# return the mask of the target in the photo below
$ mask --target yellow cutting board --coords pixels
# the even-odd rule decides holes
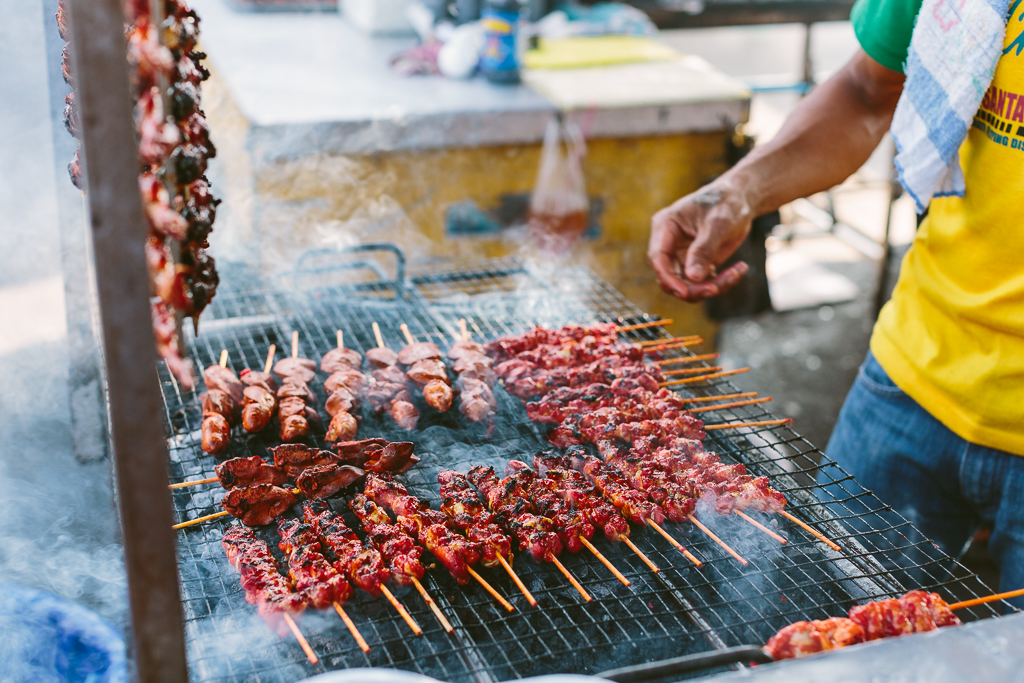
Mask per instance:
[[[524,56],[525,67],[529,69],[569,69],[639,62],[672,60],[681,56],[675,50],[648,37],[636,36],[589,36],[552,39],[541,39],[539,48],[527,51]]]

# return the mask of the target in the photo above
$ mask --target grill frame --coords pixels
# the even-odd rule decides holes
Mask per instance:
[[[940,590],[945,597],[959,599],[990,592],[978,578],[937,550],[930,542],[789,427],[710,432],[706,444],[727,462],[745,462],[753,474],[766,474],[791,502],[787,508],[844,547],[838,554],[786,521],[779,525],[791,539],[784,548],[734,518],[701,517],[751,562],[745,570],[692,528],[668,523],[668,530],[706,562],[698,570],[654,533],[632,527],[635,541],[663,571],[655,577],[628,550],[601,540],[596,544],[635,585],[625,589],[591,555],[566,555],[564,562],[596,598],[586,606],[555,570],[518,558],[515,566],[541,605],[531,609],[502,571],[483,570],[487,577],[518,609],[506,614],[477,585],[459,589],[442,569],[429,571],[427,586],[456,629],[445,635],[414,591],[399,595],[425,631],[416,640],[386,603],[358,595],[348,610],[373,649],[368,657],[359,651],[338,618],[325,613],[304,619],[303,630],[324,664],[309,668],[294,642],[276,640],[244,601],[236,575],[227,563],[219,542],[223,520],[182,530],[178,554],[191,677],[200,681],[292,680],[325,670],[355,666],[391,666],[446,680],[492,681],[557,672],[598,672],[618,666],[765,641],[779,627],[794,620],[840,615],[854,602],[898,595],[914,587]],[[478,341],[524,330],[534,322],[550,326],[597,320],[641,321],[651,319],[586,268],[536,269],[515,258],[420,269],[405,280],[400,257],[397,277],[388,279],[385,268],[350,267],[344,257],[326,254],[337,262],[303,273],[314,284],[298,290],[284,277],[263,290],[221,290],[189,351],[199,367],[215,362],[226,347],[232,368],[259,367],[271,342],[286,352],[292,329],[300,330],[300,355],[318,360],[334,343],[334,328],[344,329],[346,344],[363,352],[375,344],[369,322],[380,321],[386,342],[398,350],[404,342],[397,325],[405,321],[415,337],[446,348],[456,338],[460,316]],[[496,390],[500,412],[490,439],[482,426],[464,426],[457,409],[438,417],[422,408],[421,428],[409,435],[378,417],[364,417],[359,435],[414,440],[423,462],[399,479],[437,508],[436,470],[443,466],[500,465],[513,454],[528,459],[545,444],[517,398]],[[184,394],[161,365],[172,482],[212,476],[215,459],[198,451],[198,391]],[[180,521],[216,511],[222,490],[204,487],[174,491],[175,514]],[[272,433],[240,437],[236,429],[227,457],[260,453],[278,442]],[[827,506],[806,479],[822,471],[843,498]],[[737,388],[725,379],[685,388],[696,396],[734,393]],[[730,420],[771,419],[762,404],[729,410]],[[883,535],[855,527],[868,516],[885,518],[892,530]],[[629,333],[631,341],[667,337],[663,330],[652,328]],[[966,610],[968,619],[996,615],[994,607],[987,605]],[[325,401],[321,373],[314,382],[319,406]],[[332,504],[357,529],[354,518],[338,500]],[[323,448],[323,425],[314,429],[314,442]],[[246,659],[232,656],[240,641],[246,644]],[[260,532],[270,542],[277,534]]]

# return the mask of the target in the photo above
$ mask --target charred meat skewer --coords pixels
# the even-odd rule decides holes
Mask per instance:
[[[295,591],[293,583],[279,572],[278,565],[266,542],[256,538],[252,530],[239,524],[232,524],[223,535],[222,544],[229,562],[239,573],[246,601],[257,606],[259,615],[270,629],[282,637],[288,633],[288,627],[281,618],[284,613],[299,617],[305,609],[306,604],[302,597]]]
[[[419,388],[426,403],[432,408],[440,412],[445,412],[450,409],[454,397],[441,351],[435,344],[428,342],[417,342],[409,331],[408,326],[403,323],[401,329],[409,344],[398,355],[398,361],[405,369],[406,375],[413,384]]]

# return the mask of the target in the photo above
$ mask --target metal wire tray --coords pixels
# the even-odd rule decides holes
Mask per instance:
[[[588,552],[563,558],[594,598],[586,604],[554,568],[518,557],[515,568],[541,605],[531,609],[504,572],[484,569],[485,576],[517,609],[509,614],[477,585],[458,587],[442,568],[428,572],[426,585],[456,628],[446,635],[414,590],[398,595],[425,632],[416,638],[385,601],[359,594],[346,607],[372,648],[364,655],[334,613],[306,613],[301,626],[322,663],[311,667],[294,641],[273,636],[246,600],[220,545],[225,519],[182,530],[178,554],[191,678],[197,681],[291,681],[326,670],[365,666],[406,669],[443,680],[491,682],[557,672],[591,673],[658,659],[763,642],[790,621],[841,615],[855,602],[898,595],[914,587],[938,591],[952,601],[991,592],[978,578],[954,561],[789,427],[710,432],[705,445],[728,462],[743,462],[754,475],[766,475],[789,500],[789,510],[836,541],[844,550],[836,553],[788,521],[760,515],[760,520],[788,538],[784,546],[734,517],[703,514],[700,518],[750,562],[745,568],[691,526],[667,524],[668,531],[705,562],[698,569],[655,533],[634,527],[633,540],[663,570],[656,576],[622,545],[595,539],[596,545],[633,583],[625,588]],[[261,367],[271,342],[286,353],[293,329],[300,331],[300,355],[318,360],[335,344],[335,330],[343,330],[347,346],[363,351],[375,345],[370,322],[379,322],[388,345],[398,350],[405,343],[398,326],[406,322],[414,336],[445,348],[454,341],[462,317],[478,340],[521,331],[536,323],[553,326],[594,321],[640,322],[649,318],[584,267],[535,270],[512,258],[468,265],[434,268],[389,280],[381,267],[354,283],[329,281],[347,270],[317,269],[314,276],[258,291],[219,293],[189,353],[200,367],[217,362],[222,349],[228,349],[231,368]],[[467,425],[455,408],[442,416],[421,405],[422,418],[415,433],[400,431],[385,418],[367,414],[361,420],[359,436],[414,441],[423,462],[399,478],[416,494],[438,505],[437,471],[487,463],[501,470],[509,458],[527,459],[548,445],[517,399],[498,389],[499,414],[493,426]],[[201,389],[184,392],[161,365],[172,482],[212,476],[216,460],[199,450]],[[212,485],[174,491],[175,513],[180,522],[217,511],[224,490]],[[225,458],[256,454],[268,459],[267,448],[278,444],[274,427],[254,436],[236,430]],[[759,420],[772,417],[759,405],[723,411],[707,421]],[[726,380],[686,386],[687,394],[714,395],[738,391]],[[668,336],[657,328],[628,334],[631,341]],[[995,615],[987,604],[960,614],[969,619]],[[331,505],[358,528],[342,496]],[[324,424],[314,428],[312,442],[323,448]],[[319,378],[313,382],[320,407],[326,398]],[[268,528],[260,532],[276,550],[276,533]]]

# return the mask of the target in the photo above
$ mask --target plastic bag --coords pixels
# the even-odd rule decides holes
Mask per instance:
[[[582,171],[582,161],[586,151],[582,133],[574,123],[565,121],[559,113],[548,122],[544,138],[540,168],[530,203],[528,219],[528,233],[532,244],[543,251],[555,254],[565,254],[579,240],[587,227],[589,216],[589,204]]]

